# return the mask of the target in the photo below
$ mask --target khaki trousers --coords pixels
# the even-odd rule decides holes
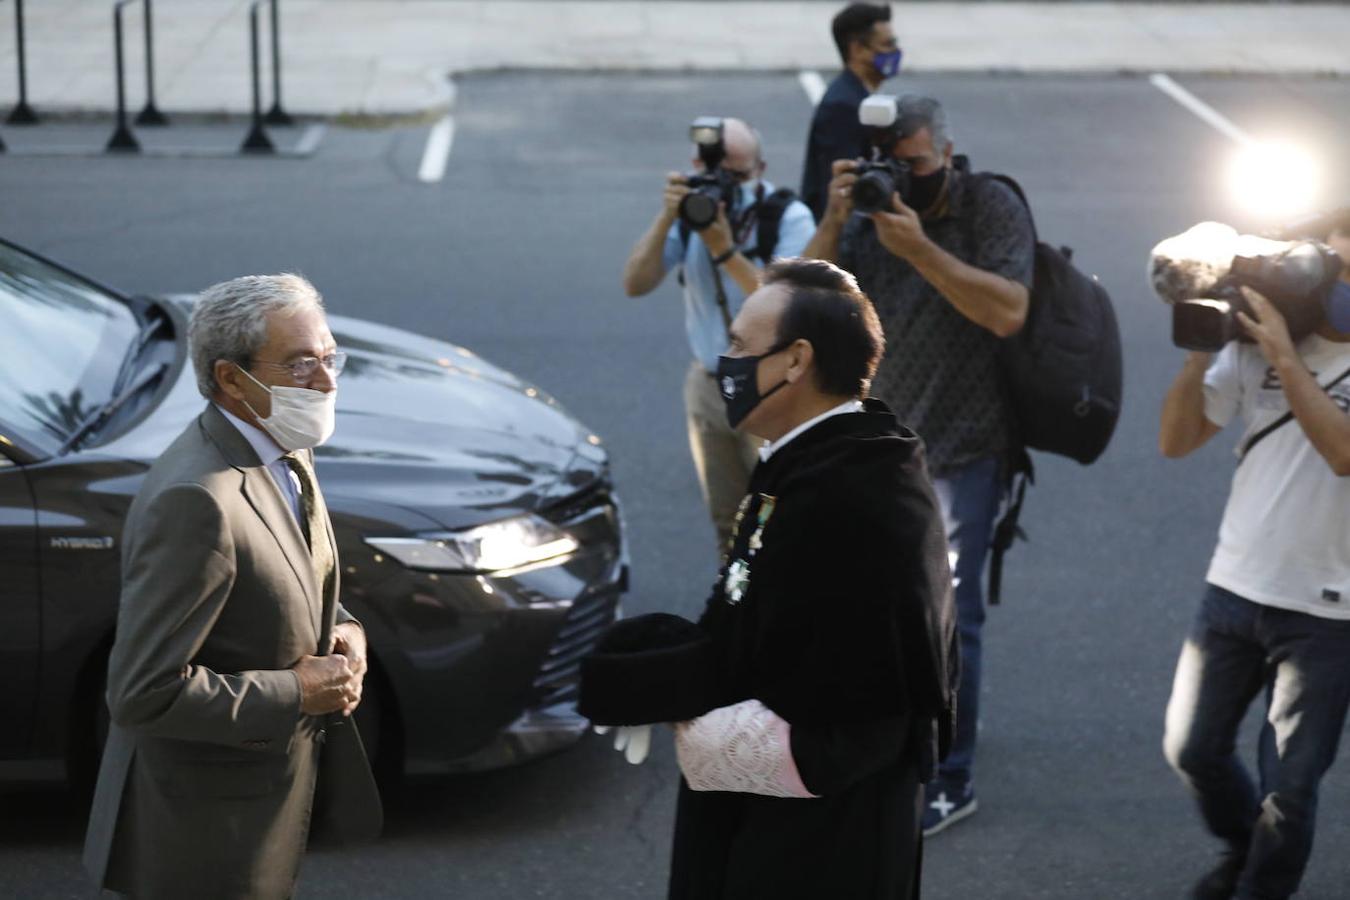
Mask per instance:
[[[715,379],[697,360],[690,365],[683,389],[690,449],[705,503],[717,534],[719,552],[724,550],[731,537],[735,514],[745,494],[751,472],[758,461],[758,449],[764,442],[760,439],[736,432],[727,423],[725,406]]]

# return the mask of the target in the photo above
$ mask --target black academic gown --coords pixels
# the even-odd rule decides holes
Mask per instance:
[[[777,798],[731,792],[693,792],[681,780],[669,895],[674,900],[907,899],[917,895],[921,785],[935,765],[938,731],[946,732],[954,706],[956,671],[954,614],[943,524],[926,470],[921,441],[875,400],[864,412],[832,416],[797,437],[754,471],[730,551],[699,624],[715,639],[720,706],[757,698],[791,725],[792,754],[806,786],[818,799]]]

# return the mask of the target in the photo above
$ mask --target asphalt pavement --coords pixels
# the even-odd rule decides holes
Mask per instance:
[[[764,132],[770,179],[796,184],[810,107],[795,74],[599,74],[490,73],[458,78],[453,147],[442,181],[418,180],[430,128],[330,129],[311,155],[300,158],[21,156],[0,159],[0,233],[129,292],[187,292],[247,272],[302,271],[320,287],[331,309],[450,339],[542,385],[606,440],[625,505],[634,561],[628,612],[698,613],[714,574],[715,556],[685,443],[679,387],[688,359],[674,279],[646,299],[623,298],[618,275],[628,249],[656,211],[664,172],[686,165],[685,124],[697,114],[741,114]],[[1163,461],[1156,449],[1156,410],[1182,355],[1168,344],[1168,315],[1143,282],[1148,249],[1159,239],[1209,217],[1246,227],[1218,177],[1232,142],[1138,76],[906,75],[902,87],[939,96],[952,112],[956,142],[980,168],[1013,173],[1028,191],[1042,236],[1074,246],[1079,266],[1100,276],[1114,297],[1125,340],[1126,406],[1113,447],[1091,468],[1044,457],[1023,518],[1030,540],[1009,555],[1002,607],[990,610],[976,815],[927,844],[925,898],[1100,900],[1179,897],[1216,850],[1158,748],[1175,656],[1196,606],[1233,464],[1230,434],[1185,461]],[[657,739],[651,760],[632,768],[594,736],[568,752],[515,770],[412,787],[389,798],[388,836],[360,853],[314,852],[306,862],[298,897],[646,898],[663,896],[677,773],[668,740]],[[0,787],[0,898],[91,898],[77,864],[84,812],[61,789]],[[1350,83],[1329,78],[1175,76],[1187,90],[1246,130],[1298,136],[1332,157],[1350,144]],[[1300,898],[1338,900],[1350,881],[1350,769],[1343,763],[1325,782],[1317,847]],[[242,137],[242,122],[199,123],[200,141],[228,146]],[[75,124],[63,140],[97,143],[107,123]],[[1331,170],[1330,201],[1350,196],[1344,167]]]

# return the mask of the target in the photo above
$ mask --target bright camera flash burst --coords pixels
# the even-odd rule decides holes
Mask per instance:
[[[1320,174],[1316,160],[1305,149],[1286,143],[1253,142],[1240,149],[1228,171],[1230,188],[1242,210],[1265,218],[1282,219],[1305,213],[1317,207],[1320,188]]]

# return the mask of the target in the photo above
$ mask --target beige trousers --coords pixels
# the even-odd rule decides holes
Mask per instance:
[[[719,552],[724,550],[731,537],[735,514],[746,491],[750,474],[758,460],[758,449],[764,442],[760,439],[736,432],[727,423],[725,406],[714,376],[709,374],[698,361],[693,361],[687,373],[684,388],[685,409],[690,448],[705,503],[717,534]]]

